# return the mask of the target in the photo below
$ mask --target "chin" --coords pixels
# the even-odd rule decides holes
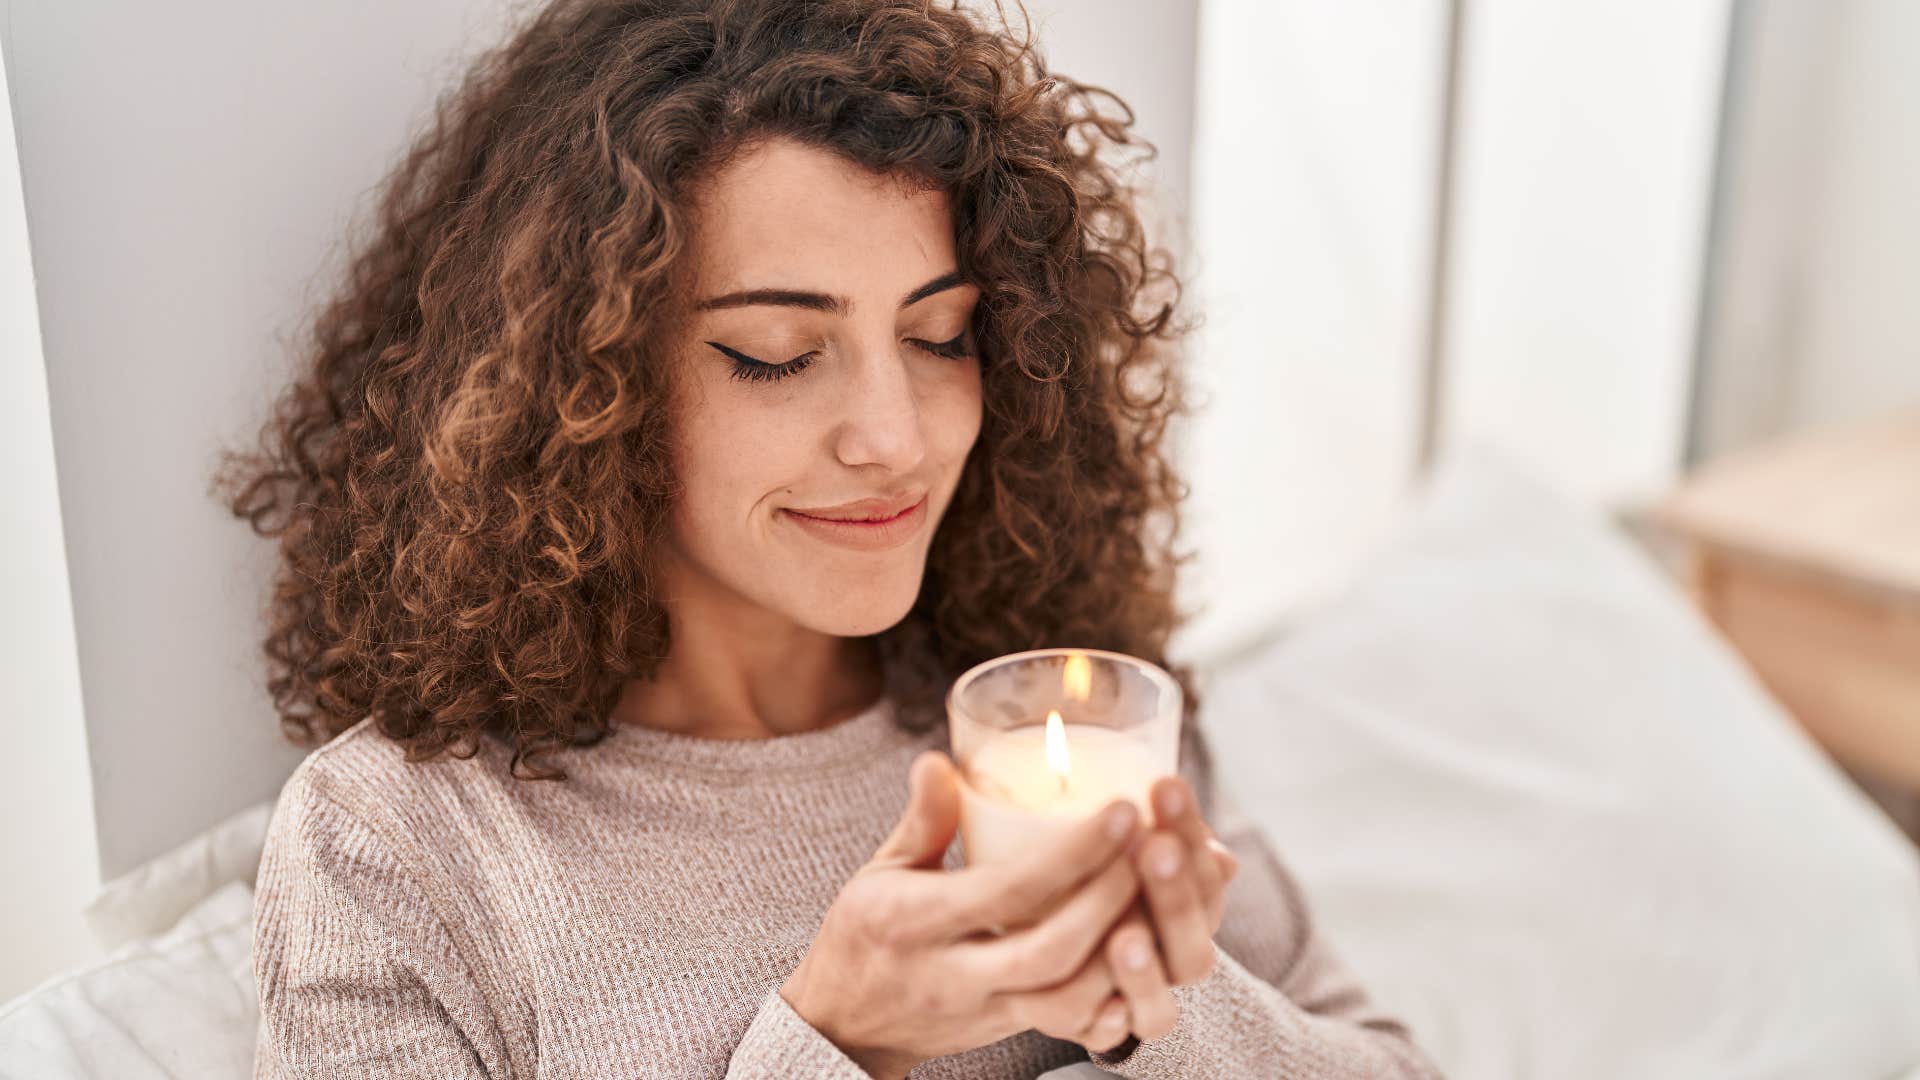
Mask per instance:
[[[821,632],[843,637],[860,637],[880,633],[900,623],[911,610],[919,591],[920,579],[916,574],[910,585],[897,586],[869,581],[847,586],[822,597],[802,622]]]

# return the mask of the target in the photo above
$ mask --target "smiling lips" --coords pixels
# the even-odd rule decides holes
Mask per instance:
[[[867,498],[826,507],[790,508],[792,512],[819,519],[846,521],[878,521],[894,517],[911,508],[922,500],[927,492],[923,491],[908,491],[883,497]]]
[[[779,513],[817,538],[841,546],[864,551],[880,551],[898,546],[917,533],[926,516],[927,494],[923,492],[889,499],[867,499],[835,506],[802,510],[784,507]]]

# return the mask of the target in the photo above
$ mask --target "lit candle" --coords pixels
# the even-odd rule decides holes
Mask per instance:
[[[1092,814],[1117,797],[1132,800],[1150,821],[1150,788],[1156,778],[1176,772],[1181,701],[1178,684],[1162,670],[1135,658],[1100,651],[1054,649],[1015,654],[987,662],[963,675],[948,698],[954,754],[962,772],[961,839],[969,863],[1000,861]]]

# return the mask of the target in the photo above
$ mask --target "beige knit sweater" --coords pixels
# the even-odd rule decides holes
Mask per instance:
[[[520,782],[506,775],[510,750],[489,740],[474,759],[407,764],[400,748],[363,721],[309,756],[290,777],[277,802],[257,882],[253,959],[262,1017],[256,1076],[864,1078],[865,1073],[791,1009],[777,991],[803,955],[838,889],[873,854],[906,806],[908,764],[925,747],[946,748],[944,725],[918,735],[901,726],[884,698],[859,715],[818,731],[758,740],[716,740],[625,726],[601,743],[554,757],[571,775],[565,782]],[[1203,982],[1175,989],[1181,1015],[1171,1034],[1092,1057],[1101,1068],[1130,1077],[1365,1078],[1438,1076],[1399,1022],[1376,1006],[1315,929],[1300,891],[1257,830],[1216,790],[1200,789],[1204,813],[1243,864],[1229,889],[1214,971]],[[1082,1047],[1031,1031],[920,1065],[912,1077],[1027,1077],[1089,1056]]]

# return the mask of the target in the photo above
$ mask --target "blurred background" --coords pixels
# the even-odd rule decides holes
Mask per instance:
[[[1052,69],[1115,90],[1159,152],[1138,171],[1206,323],[1189,347],[1199,409],[1180,446],[1194,493],[1185,536],[1200,558],[1185,588],[1199,615],[1177,644],[1185,658],[1228,655],[1338,593],[1386,536],[1439,447],[1481,439],[1527,461],[1565,493],[1635,529],[1813,733],[1897,814],[1920,772],[1920,199],[1920,5],[1900,0],[1653,0],[1544,4],[1521,0],[1029,0]],[[263,684],[256,634],[271,552],[205,494],[218,447],[249,441],[288,366],[287,344],[340,265],[342,238],[376,182],[470,53],[495,41],[512,9],[495,0],[312,5],[253,0],[0,2],[6,108],[0,110],[0,514],[0,822],[0,1000],[96,953],[80,911],[105,883],[277,790],[299,755],[281,741]]]

